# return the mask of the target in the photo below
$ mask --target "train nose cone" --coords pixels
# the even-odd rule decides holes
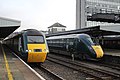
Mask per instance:
[[[103,57],[103,53],[104,54],[102,49],[101,46],[92,46],[94,50],[96,53],[96,58],[100,58]]]

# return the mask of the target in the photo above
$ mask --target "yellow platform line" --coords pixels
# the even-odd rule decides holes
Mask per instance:
[[[8,74],[8,76],[9,80],[13,80],[13,75],[12,77],[11,71],[9,67],[9,66],[5,53],[3,47],[1,46],[2,47],[2,51],[4,55],[4,59],[5,61],[6,67]]]

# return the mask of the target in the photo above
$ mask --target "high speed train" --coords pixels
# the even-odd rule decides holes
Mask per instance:
[[[46,39],[43,33],[37,30],[33,29],[26,29],[28,30],[24,30],[20,32],[13,34],[11,35],[13,36],[10,36],[3,41],[3,44],[7,45],[7,46],[11,49],[19,56],[25,61],[28,63],[43,63],[46,59],[47,53],[49,52],[47,44]]]
[[[82,60],[87,59],[95,59],[102,58],[104,54],[104,53],[101,47],[98,43],[92,41],[91,37],[89,35],[85,34],[69,34],[71,35],[66,35],[56,36],[48,37],[47,40],[48,45],[50,52],[53,52],[57,54],[57,53],[70,56],[74,55],[74,57],[76,57]]]

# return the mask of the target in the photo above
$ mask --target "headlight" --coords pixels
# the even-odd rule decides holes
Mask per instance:
[[[46,52],[46,49],[44,49],[44,52]]]
[[[26,52],[32,52],[32,50],[26,50]]]
[[[45,50],[43,51],[48,53],[49,52],[48,49],[43,49]]]
[[[32,50],[27,50],[30,52],[32,52]]]
[[[28,52],[28,50],[25,51]]]

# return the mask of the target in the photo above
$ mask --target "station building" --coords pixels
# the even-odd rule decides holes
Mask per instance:
[[[63,25],[57,22],[52,25],[48,27],[48,32],[49,34],[59,32],[64,32],[66,27],[66,26]]]
[[[86,3],[86,7],[87,15],[88,17],[94,15],[94,14],[98,14],[98,12],[100,16],[100,13],[106,15],[104,16],[108,15],[109,15],[109,16],[109,17],[105,17],[110,19],[111,18],[112,22],[107,23],[109,22],[108,21],[107,19],[106,22],[98,21],[89,21],[91,20],[88,21],[87,22],[87,27],[93,26],[104,25],[105,26],[109,25],[113,25],[114,26],[117,24],[117,25],[120,23],[116,23],[115,25],[113,24],[115,23],[111,23],[114,22],[114,18],[117,22],[117,19],[120,20],[120,15],[119,17],[120,13],[120,0],[87,0]],[[110,16],[110,15],[114,15],[112,16]],[[115,15],[112,14],[117,14]],[[88,20],[88,18],[86,19]]]
[[[112,25],[114,28],[116,25],[120,25],[119,22],[120,24],[120,0],[76,0],[76,29],[87,28],[87,27],[98,26],[105,26]]]

